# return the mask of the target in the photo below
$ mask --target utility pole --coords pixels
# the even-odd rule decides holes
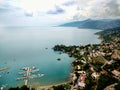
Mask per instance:
[[[34,74],[32,76],[32,73],[39,72],[39,68],[38,70],[35,66],[31,67],[24,67],[20,70],[25,70],[23,72],[19,72],[17,73],[21,75],[22,73],[23,75],[24,76],[16,79],[19,80],[24,80],[24,85],[26,85],[27,87],[29,79],[38,78],[43,77],[45,75],[43,74],[36,74],[38,75]]]

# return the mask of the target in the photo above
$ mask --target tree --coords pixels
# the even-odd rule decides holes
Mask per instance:
[[[115,85],[115,90],[120,90],[120,80],[116,86]]]
[[[98,81],[98,85],[97,90],[102,90],[107,86],[117,82],[117,80],[111,76],[105,75],[100,75],[100,77]]]
[[[10,88],[8,89],[11,90],[31,90],[25,85],[23,85],[23,86],[19,88],[20,87]],[[35,90],[33,87],[32,90]]]

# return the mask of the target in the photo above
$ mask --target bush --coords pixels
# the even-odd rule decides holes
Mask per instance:
[[[116,86],[115,85],[115,90],[120,90],[120,80]]]
[[[118,82],[116,79],[110,76],[106,75],[101,75],[99,80],[98,81],[98,85],[97,90],[102,90],[107,86],[112,84]]]
[[[30,90],[27,86],[23,85],[23,86],[19,88],[20,87],[13,88],[9,88],[9,90]],[[35,90],[33,87],[32,90]]]

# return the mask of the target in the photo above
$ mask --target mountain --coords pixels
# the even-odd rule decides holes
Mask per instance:
[[[83,28],[96,29],[102,29],[103,30],[108,29],[115,28],[120,26],[120,19],[104,19],[98,20],[86,19],[88,20],[81,21],[77,21],[66,23],[59,26],[72,27],[76,27]]]

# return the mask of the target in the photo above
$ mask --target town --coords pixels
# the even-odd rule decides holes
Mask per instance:
[[[74,46],[56,45],[54,48],[53,46],[54,51],[57,51],[61,53],[67,53],[70,57],[74,57],[76,59],[72,62],[73,70],[70,76],[71,76],[70,80],[68,83],[68,84],[70,87],[70,88],[66,90],[119,90],[120,88],[120,31],[117,27],[117,29],[107,30],[109,31],[104,31],[96,33],[97,34],[100,36],[101,42],[100,44],[95,44],[91,45],[91,44],[83,46],[82,45],[78,46]],[[64,88],[64,85],[63,86]]]
[[[52,48],[55,52],[59,52],[59,54],[66,53],[70,56],[68,57],[73,57],[75,60],[71,63],[72,69],[71,74],[70,72],[70,77],[68,81],[62,84],[57,85],[53,85],[47,88],[42,88],[41,86],[39,90],[120,90],[120,32],[119,28],[115,29],[107,30],[101,32],[95,33],[100,36],[98,37],[101,39],[101,43],[99,44],[93,44],[83,45],[75,46],[77,45],[70,46],[60,45],[56,45]],[[45,75],[41,74],[30,76],[29,72],[36,72],[40,70],[34,70],[37,68],[33,67],[31,69],[28,67],[21,69],[26,71],[25,72],[19,72],[19,74],[23,74],[25,73],[26,76],[21,78],[17,78],[17,80],[25,80],[25,85],[20,88],[11,88],[8,90],[29,90],[27,83],[29,78],[35,78],[44,76]],[[56,59],[60,62],[61,60],[61,58]],[[3,68],[0,70],[8,69],[8,67],[7,68]],[[4,86],[2,86],[2,88],[6,87]],[[32,90],[35,90],[33,87]],[[1,89],[3,90],[5,89]]]

